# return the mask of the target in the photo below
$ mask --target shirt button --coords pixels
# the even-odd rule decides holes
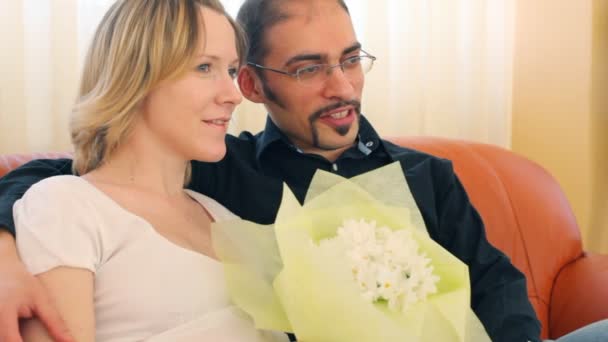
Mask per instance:
[[[368,142],[364,145],[367,147],[371,147],[375,144],[371,141]]]
[[[333,171],[337,172],[338,170],[338,166],[335,162],[333,165],[332,163],[332,167]]]

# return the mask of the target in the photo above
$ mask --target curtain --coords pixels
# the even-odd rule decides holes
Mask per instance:
[[[433,135],[487,142],[506,147],[510,146],[511,94],[513,50],[514,3],[509,0],[462,0],[458,1],[432,0],[396,0],[375,2],[353,2],[353,18],[363,18],[359,28],[359,35],[368,49],[379,57],[377,68],[368,74],[364,96],[364,111],[385,135]]]
[[[101,17],[112,1],[105,0],[0,0],[0,44],[3,48],[0,58],[0,136],[0,153],[22,153],[66,150],[70,148],[68,129],[69,114],[75,98],[83,59],[89,39]]]
[[[358,37],[366,50],[378,57],[373,70],[367,75],[362,104],[363,113],[370,119],[381,135],[432,135],[479,141],[510,147],[511,96],[513,45],[514,0],[347,0]],[[70,109],[74,101],[83,59],[91,34],[112,0],[0,0],[0,43],[3,48],[0,60],[0,153],[66,150],[70,148],[67,128]],[[235,134],[243,130],[260,131],[266,121],[263,106],[245,102],[236,111],[230,131]],[[230,13],[235,15],[242,0],[224,0],[224,4]]]

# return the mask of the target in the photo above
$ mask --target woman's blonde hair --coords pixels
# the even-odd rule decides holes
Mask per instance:
[[[235,31],[237,51],[242,63],[246,52],[245,38],[241,28],[227,15],[219,0],[117,0],[107,12],[96,30],[85,61],[79,93],[71,117],[70,130],[74,151],[73,172],[81,175],[98,168],[124,140],[133,128],[138,106],[148,93],[162,81],[178,77],[186,71],[195,55],[199,37],[199,23],[202,19],[199,13],[200,5],[225,15]]]

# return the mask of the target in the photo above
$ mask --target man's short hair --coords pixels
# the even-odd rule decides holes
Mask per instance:
[[[246,56],[246,61],[261,64],[268,51],[265,34],[269,28],[276,24],[289,18],[289,15],[282,10],[281,6],[290,0],[246,0],[240,8],[237,16],[237,20],[244,30],[249,44]],[[336,0],[341,7],[349,14],[348,8],[343,0]]]

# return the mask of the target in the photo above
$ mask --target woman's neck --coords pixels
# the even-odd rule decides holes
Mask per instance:
[[[165,146],[160,146],[154,143],[154,139],[144,134],[138,134],[134,132],[126,142],[116,149],[108,159],[97,169],[83,176],[91,180],[127,186],[132,186],[144,191],[169,197],[183,194],[185,172],[189,161],[176,155]]]

